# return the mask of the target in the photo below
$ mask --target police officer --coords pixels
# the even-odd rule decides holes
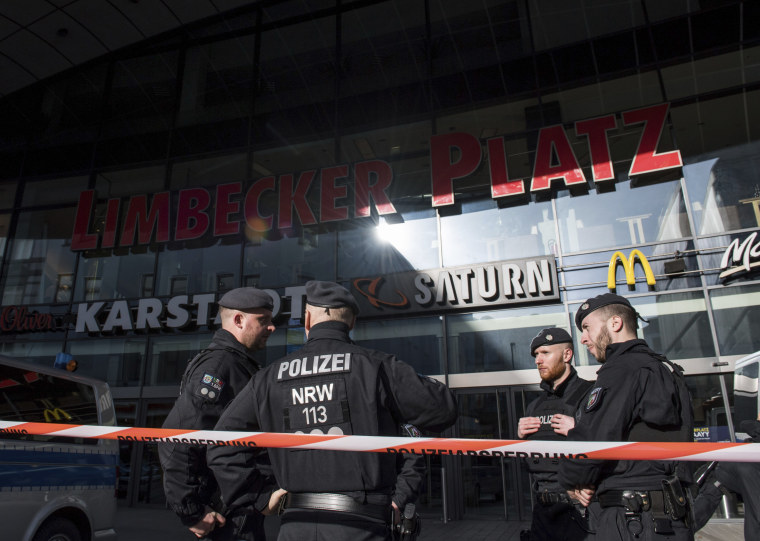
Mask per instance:
[[[575,322],[582,334],[581,341],[602,366],[598,372],[598,378],[580,409],[575,428],[568,433],[568,440],[580,441],[693,441],[693,421],[690,396],[679,367],[653,351],[636,333],[640,316],[626,299],[618,295],[607,293],[587,300],[576,313]],[[588,507],[590,527],[600,541],[638,539],[692,540],[694,535],[684,521],[688,512],[685,493],[676,474],[676,464],[672,462],[646,461],[625,461],[563,460],[560,465],[559,481],[572,497]]]
[[[306,284],[305,326],[307,341],[303,347],[260,371],[224,412],[217,425],[216,430],[232,430],[344,435],[397,436],[399,424],[408,423],[425,430],[440,431],[456,422],[456,403],[453,393],[444,385],[432,379],[418,375],[412,367],[390,354],[363,348],[353,343],[348,336],[359,310],[355,298],[343,287],[333,282],[311,281]],[[397,475],[396,455],[384,453],[278,449],[272,448],[269,453],[277,483],[287,491],[278,539],[282,541],[315,539],[348,540],[387,540],[391,536],[392,494]],[[251,493],[249,477],[257,478],[259,474],[250,462],[256,451],[249,448],[213,445],[209,450],[209,463],[219,483],[223,499],[232,511],[265,507],[269,495],[262,491]]]
[[[546,328],[539,332],[529,346],[540,374],[543,393],[526,407],[526,415],[518,421],[518,435],[519,439],[544,440],[564,440],[575,423],[575,414],[591,383],[579,377],[572,364],[574,354],[572,339],[568,332],[560,328]],[[575,504],[557,482],[558,459],[534,459],[528,460],[528,468],[531,473],[535,503],[530,531],[521,534],[521,539],[574,541],[585,539],[588,534],[584,508],[579,504]]]
[[[273,301],[267,292],[254,288],[246,287],[232,290],[224,294],[218,302],[221,327],[214,335],[211,343],[189,362],[182,379],[179,396],[163,425],[164,428],[209,430],[213,429],[222,411],[247,383],[260,366],[252,356],[253,351],[263,349],[274,328],[272,321]],[[206,448],[202,446],[162,443],[158,450],[164,474],[163,482],[167,503],[185,525],[197,536],[217,540],[248,538],[263,539],[263,516],[257,515],[248,518],[243,531],[242,523],[246,517],[224,517],[219,508],[216,482],[206,463]]]

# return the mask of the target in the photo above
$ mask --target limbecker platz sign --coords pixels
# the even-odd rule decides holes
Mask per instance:
[[[123,198],[100,199],[101,208],[96,210],[98,195],[95,190],[85,190],[80,194],[71,241],[72,251],[121,248],[147,244],[189,241],[211,235],[221,237],[239,234],[244,228],[253,235],[276,231],[290,234],[295,227],[387,215],[398,214],[389,194],[395,178],[391,164],[383,160],[374,159],[350,164],[340,164],[296,173],[288,172],[256,179],[246,189],[242,182],[220,183],[213,188],[195,187],[173,192],[166,191]],[[505,138],[500,136],[482,141],[470,133],[456,132],[435,135],[430,138],[431,185],[418,195],[430,193],[433,208],[455,204],[454,183],[487,168],[493,199],[549,190],[554,184],[562,188],[589,184],[564,125],[555,125],[539,129],[531,179],[513,179],[508,172]],[[681,167],[682,159],[679,150],[658,152],[657,147],[665,129],[668,103],[622,112],[621,121],[613,114],[574,123],[575,138],[587,142],[590,163],[583,164],[589,169],[594,183],[612,183],[616,177],[608,138],[619,127],[641,126],[641,135],[628,172],[630,177]]]

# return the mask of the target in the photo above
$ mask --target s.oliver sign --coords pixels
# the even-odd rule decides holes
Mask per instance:
[[[305,226],[398,213],[389,194],[394,182],[394,172],[389,162],[373,159],[351,164],[338,164],[296,173],[286,172],[257,179],[245,188],[242,182],[220,183],[215,188],[193,187],[174,193],[168,191],[102,200],[104,207],[96,212],[97,192],[87,189],[80,194],[71,241],[72,251],[116,248],[176,241],[191,241],[211,234],[215,237],[237,235],[244,231],[253,237],[273,231],[288,232],[298,225]],[[621,161],[630,162],[629,176],[637,176],[683,166],[679,150],[658,152],[657,147],[665,129],[669,103],[623,112],[620,120],[613,114],[575,122],[573,143],[564,125],[547,126],[538,131],[531,178],[517,179],[511,177],[508,170],[505,138],[500,136],[482,141],[470,133],[456,132],[435,135],[430,138],[431,185],[418,195],[430,193],[433,208],[455,204],[454,183],[486,169],[489,177],[492,198],[508,198],[531,192],[543,192],[558,184],[560,188],[589,184],[582,165],[589,170],[594,184],[614,182],[616,177],[609,142],[619,128],[641,127],[640,139],[634,154]],[[585,141],[591,163],[580,164],[572,147]]]

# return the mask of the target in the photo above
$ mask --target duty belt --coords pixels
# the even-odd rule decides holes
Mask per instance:
[[[544,492],[538,492],[535,494],[538,502],[543,505],[547,506],[559,503],[573,503],[566,493],[562,492],[550,492],[546,491]]]
[[[391,505],[371,504],[363,504],[344,494],[332,493],[289,493],[285,495],[283,509],[304,509],[351,513],[384,522],[388,522],[391,517]]]
[[[598,500],[601,507],[624,507],[629,513],[639,513],[652,510],[656,514],[665,512],[665,508],[662,490],[610,490],[598,495]]]

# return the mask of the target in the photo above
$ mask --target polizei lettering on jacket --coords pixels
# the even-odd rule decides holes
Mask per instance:
[[[288,361],[284,361],[280,363],[278,371],[277,380],[289,379],[312,376],[323,374],[343,372],[349,372],[351,367],[351,353],[336,353],[332,354],[315,355],[310,357],[296,358]]]

